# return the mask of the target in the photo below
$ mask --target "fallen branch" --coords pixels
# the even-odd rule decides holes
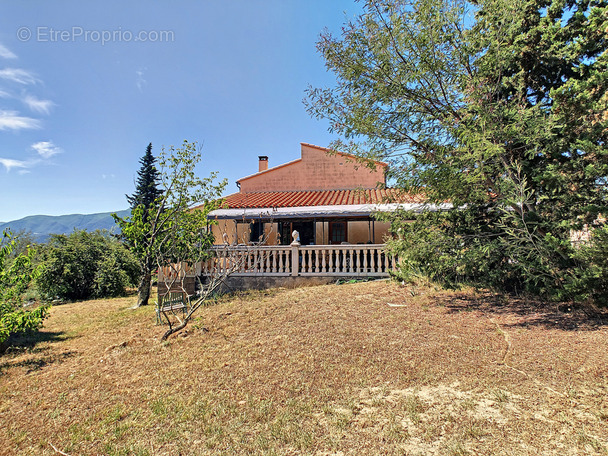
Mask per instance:
[[[501,326],[495,321],[491,318],[490,321],[491,322],[496,326],[499,333],[502,334],[505,341],[507,345],[503,354],[502,360],[498,363],[505,366],[507,363],[508,357],[510,354],[512,347],[512,343],[510,337],[507,332],[503,330]]]
[[[512,348],[512,344],[511,339],[508,333],[495,321],[491,317],[490,321],[497,327],[498,331],[502,334],[507,346],[503,355],[502,360],[497,364],[503,365],[508,368],[528,378],[533,381],[536,385],[541,387],[553,393],[562,397],[567,398],[567,395],[555,390],[539,381],[527,373],[508,364],[508,358],[511,352]]]
[[[50,442],[49,443],[49,444],[53,449],[55,452],[60,454],[64,456],[70,456],[70,455],[58,449]]]

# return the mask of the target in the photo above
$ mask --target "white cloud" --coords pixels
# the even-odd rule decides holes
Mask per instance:
[[[22,69],[10,68],[6,68],[1,70],[0,71],[0,78],[18,83],[27,85],[32,84],[39,82],[39,80],[30,72]]]
[[[40,128],[40,121],[29,117],[20,116],[18,112],[14,111],[6,111],[0,110],[0,130],[6,130],[10,129],[14,130],[27,129],[36,129]]]
[[[25,169],[30,167],[30,166],[34,163],[30,161],[14,160],[15,159],[0,158],[0,164],[4,166],[5,167],[7,172],[10,172],[12,168],[20,168]]]
[[[27,160],[19,160],[7,158],[0,158],[0,165],[4,166],[7,172],[9,172],[14,169],[18,169],[18,174],[22,175],[30,173],[30,168],[43,163],[48,159],[55,155],[63,152],[63,150],[52,143],[52,141],[42,141],[37,143],[32,144],[30,148],[37,152],[37,156],[33,156]]]
[[[42,141],[31,145],[31,148],[35,150],[41,158],[47,159],[64,151],[62,149],[54,145],[52,141]]]
[[[1,90],[0,91],[0,98],[10,98],[11,96],[11,94],[5,91]]]
[[[143,68],[136,71],[137,78],[136,82],[136,86],[141,93],[147,84],[147,82],[144,78],[144,71],[148,69],[147,68]]]
[[[34,96],[30,95],[26,95],[22,101],[32,110],[44,114],[49,114],[51,107],[55,105],[51,100],[42,100],[38,99]]]
[[[16,55],[7,48],[1,44],[0,45],[0,57],[7,59],[16,59],[17,57]]]

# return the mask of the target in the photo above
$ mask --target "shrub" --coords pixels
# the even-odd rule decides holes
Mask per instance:
[[[82,230],[78,230],[68,235],[52,235],[50,240],[40,248],[41,271],[36,283],[38,289],[43,296],[52,299],[57,298],[71,300],[81,300],[93,298],[112,297],[122,295],[126,292],[126,287],[133,286],[138,280],[139,270],[137,261],[132,254],[121,242],[104,231],[89,232]]]
[[[604,226],[593,229],[591,238],[588,243],[583,244],[576,251],[574,256],[579,260],[580,264],[573,275],[567,283],[567,287],[576,296],[581,300],[586,299],[591,299],[600,306],[608,306],[608,226]]]
[[[28,250],[15,256],[13,255],[14,249],[17,244],[16,240],[11,238],[10,233],[4,232],[0,245],[0,353],[5,347],[5,343],[10,335],[24,331],[38,329],[41,325],[48,312],[48,306],[42,306],[32,309],[25,309],[22,304],[22,297],[32,279],[37,274],[37,269],[33,267],[32,262],[33,251]]]
[[[591,247],[581,250],[576,254],[564,233],[546,232],[533,220],[519,220],[515,213],[495,208],[472,205],[466,208],[442,212],[427,212],[420,214],[396,214],[386,217],[392,219],[392,229],[396,237],[388,243],[390,248],[399,255],[401,267],[397,275],[407,281],[410,275],[423,275],[445,286],[454,287],[463,284],[490,288],[507,292],[526,292],[556,300],[581,299],[584,288],[588,286],[587,292],[595,295],[590,289],[600,286],[599,281],[606,269],[595,271],[596,283],[589,273],[587,279],[582,279],[584,260],[600,267],[601,251],[596,251],[592,260]],[[567,287],[569,281],[576,282]]]

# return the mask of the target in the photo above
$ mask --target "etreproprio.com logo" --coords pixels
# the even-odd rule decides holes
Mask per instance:
[[[176,39],[174,32],[170,30],[141,30],[137,32],[133,32],[129,30],[124,30],[120,27],[113,30],[90,30],[79,26],[75,26],[68,29],[56,29],[52,27],[44,26],[38,26],[34,28],[24,26],[17,29],[16,35],[19,40],[25,42],[29,41],[59,43],[80,42],[88,42],[101,44],[123,42],[127,43],[132,42],[172,42]]]

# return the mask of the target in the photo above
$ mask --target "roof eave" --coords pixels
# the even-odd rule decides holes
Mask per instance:
[[[391,203],[387,204],[371,204],[349,205],[319,206],[310,206],[275,208],[271,207],[259,208],[225,209],[218,209],[209,213],[209,218],[220,220],[236,220],[240,219],[245,220],[257,219],[274,220],[291,218],[334,217],[368,217],[379,212],[392,212],[398,210],[412,211],[416,213],[420,213],[426,211],[438,211],[451,209],[452,205],[448,203],[438,205],[422,203]]]

